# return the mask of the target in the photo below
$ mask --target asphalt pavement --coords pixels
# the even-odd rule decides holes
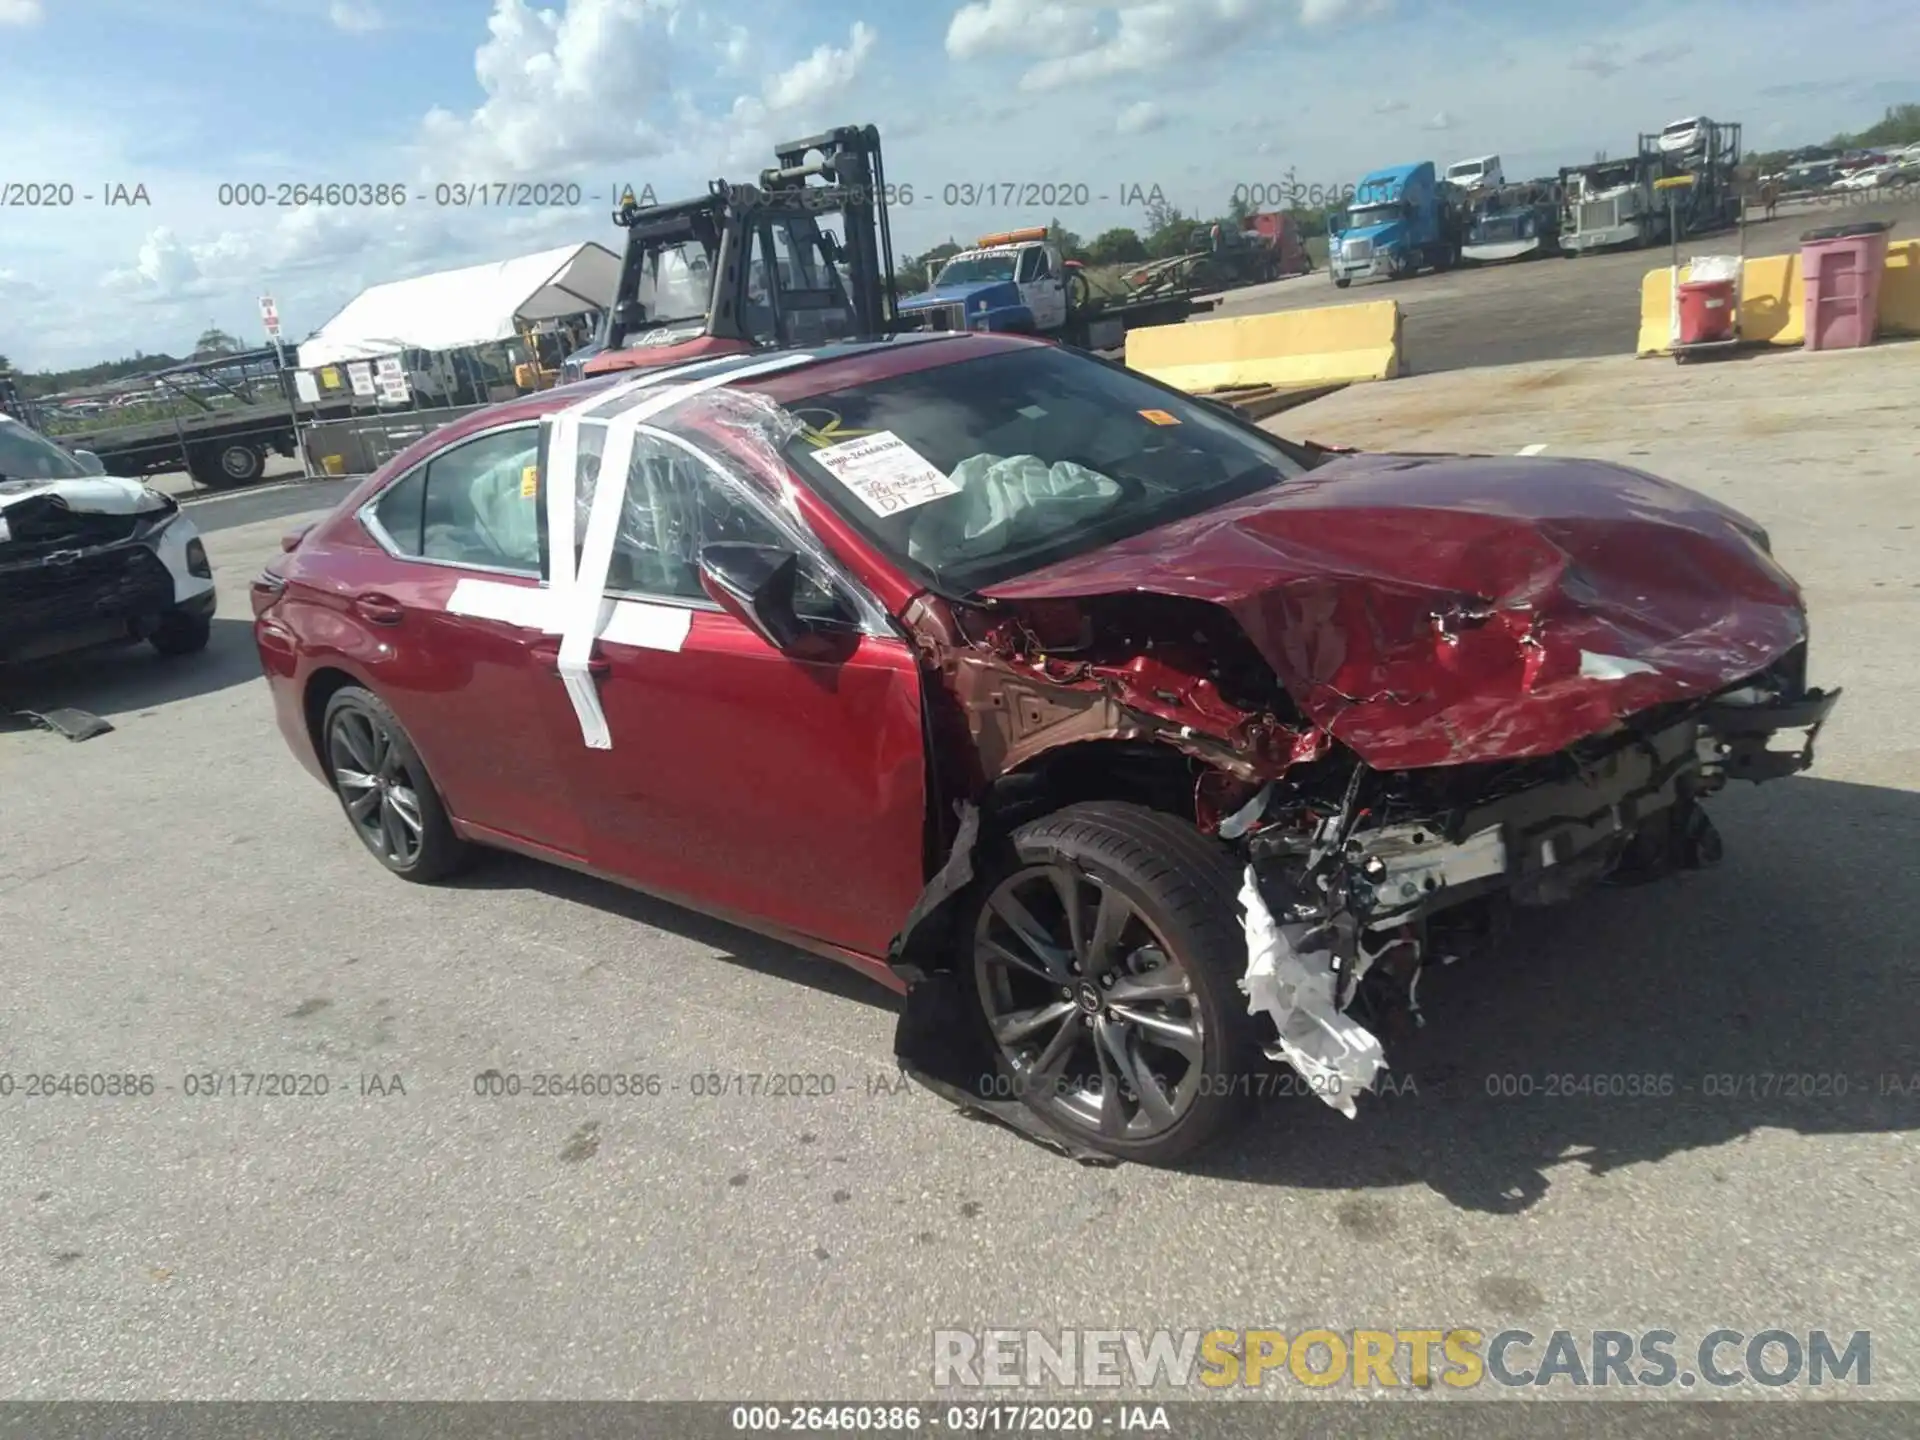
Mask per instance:
[[[1920,768],[1911,401],[1920,347],[1887,347],[1859,356],[1772,356],[1711,367],[1610,360],[1356,388],[1280,420],[1328,439],[1604,454],[1685,479],[1761,518],[1811,595],[1816,680],[1849,689],[1813,774],[1717,801],[1729,856],[1720,869],[1527,917],[1501,953],[1429,977],[1423,1031],[1388,1042],[1391,1085],[1348,1120],[1308,1097],[1274,1098],[1228,1150],[1188,1172],[1080,1167],[898,1082],[892,1000],[847,972],[622,888],[505,857],[444,889],[409,886],[378,869],[279,738],[250,644],[245,585],[321,490],[282,489],[201,501],[223,609],[208,653],[176,662],[129,650],[14,676],[14,703],[88,705],[118,728],[79,745],[31,728],[0,733],[0,1066],[14,1084],[0,1104],[0,1394],[21,1398],[896,1398],[929,1396],[934,1329],[1163,1327],[1605,1329],[1872,1331],[1872,1397],[1920,1398],[1919,1113]],[[657,1095],[494,1097],[496,1075],[659,1075]],[[133,1076],[134,1095],[24,1094],[28,1075]],[[269,1074],[325,1095],[234,1094]],[[772,1095],[763,1076],[803,1077],[800,1096]],[[1265,1393],[1331,1396],[1277,1376]]]
[[[1403,309],[1402,356],[1407,375],[1536,361],[1633,354],[1637,344],[1640,284],[1646,271],[1669,264],[1668,247],[1573,257],[1553,256],[1432,273],[1401,281],[1366,281],[1338,290],[1325,271],[1228,292],[1205,319],[1385,299],[1397,300]],[[1752,257],[1797,250],[1802,233],[1813,227],[1867,220],[1890,221],[1896,238],[1920,235],[1920,201],[1908,199],[1833,206],[1783,206],[1774,220],[1749,224],[1745,247]],[[1684,242],[1680,255],[1737,253],[1740,242],[1736,232]]]

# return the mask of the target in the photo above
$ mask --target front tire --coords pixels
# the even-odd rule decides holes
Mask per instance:
[[[1092,1148],[1139,1163],[1164,1164],[1184,1159],[1221,1137],[1243,1112],[1251,1074],[1263,1067],[1256,1026],[1237,984],[1248,958],[1238,911],[1235,867],[1225,849],[1172,816],[1124,802],[1076,804],[1024,825],[1012,835],[1016,866],[989,879],[975,907],[970,931],[973,979],[1003,1081],[1045,1120]]]
[[[391,710],[376,696],[362,687],[346,686],[330,697],[322,723],[322,753],[330,780],[353,830],[372,855],[397,876],[418,883],[433,883],[460,871],[471,858],[470,847],[454,834],[444,806],[420,756]]]
[[[212,621],[211,615],[197,615],[174,611],[163,616],[149,639],[149,643],[161,656],[176,657],[196,653],[205,649],[210,641]]]

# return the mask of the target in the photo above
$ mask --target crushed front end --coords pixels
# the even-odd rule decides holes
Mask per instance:
[[[1762,781],[1801,772],[1838,695],[1808,688],[1805,603],[1757,524],[1707,497],[1621,466],[1490,457],[1358,455],[1332,458],[1272,490],[993,588],[993,601],[1017,614],[959,650],[952,687],[976,721],[973,740],[990,773],[1028,767],[1037,753],[1071,739],[1144,741],[1178,751],[1198,774],[1189,811],[1198,830],[1223,842],[1238,873],[1248,962],[1240,987],[1278,1031],[1268,1056],[1292,1065],[1324,1100],[1350,1115],[1385,1061],[1379,1031],[1419,1017],[1419,976],[1493,932],[1507,907],[1559,903],[1594,885],[1644,880],[1714,862],[1721,846],[1702,804],[1731,779]]]
[[[1266,787],[1220,826],[1242,849],[1246,865],[1242,902],[1249,946],[1249,1001],[1274,1019],[1279,1037],[1269,1057],[1290,1063],[1324,1100],[1349,1114],[1384,1062],[1380,1040],[1357,1016],[1377,1025],[1399,1015],[1419,1019],[1418,986],[1426,965],[1451,962],[1496,929],[1504,907],[1557,904],[1601,883],[1633,883],[1715,863],[1722,845],[1702,803],[1734,778],[1757,782],[1797,773],[1811,765],[1813,740],[1839,695],[1806,688],[1804,645],[1767,672],[1699,703],[1659,707],[1548,758],[1393,772],[1375,771],[1349,753],[1299,770]]]

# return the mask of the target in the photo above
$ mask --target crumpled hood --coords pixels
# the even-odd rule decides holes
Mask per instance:
[[[1251,496],[988,589],[996,599],[1057,599],[1145,591],[1215,602],[1232,613],[1307,717],[1379,769],[1402,769],[1549,755],[1651,706],[1707,695],[1755,675],[1805,639],[1806,621],[1798,586],[1771,558],[1758,525],[1710,498],[1636,470],[1591,460],[1506,457],[1361,455],[1335,461]]]
[[[167,500],[142,482],[114,476],[88,476],[80,478],[47,480],[0,479],[0,510],[37,496],[54,495],[70,510],[80,513],[130,515],[166,508]]]

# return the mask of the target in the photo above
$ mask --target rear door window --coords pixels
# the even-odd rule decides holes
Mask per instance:
[[[480,437],[443,452],[390,487],[375,504],[373,517],[393,550],[400,555],[462,566],[536,576],[541,573],[539,522],[537,425],[523,425]]]

